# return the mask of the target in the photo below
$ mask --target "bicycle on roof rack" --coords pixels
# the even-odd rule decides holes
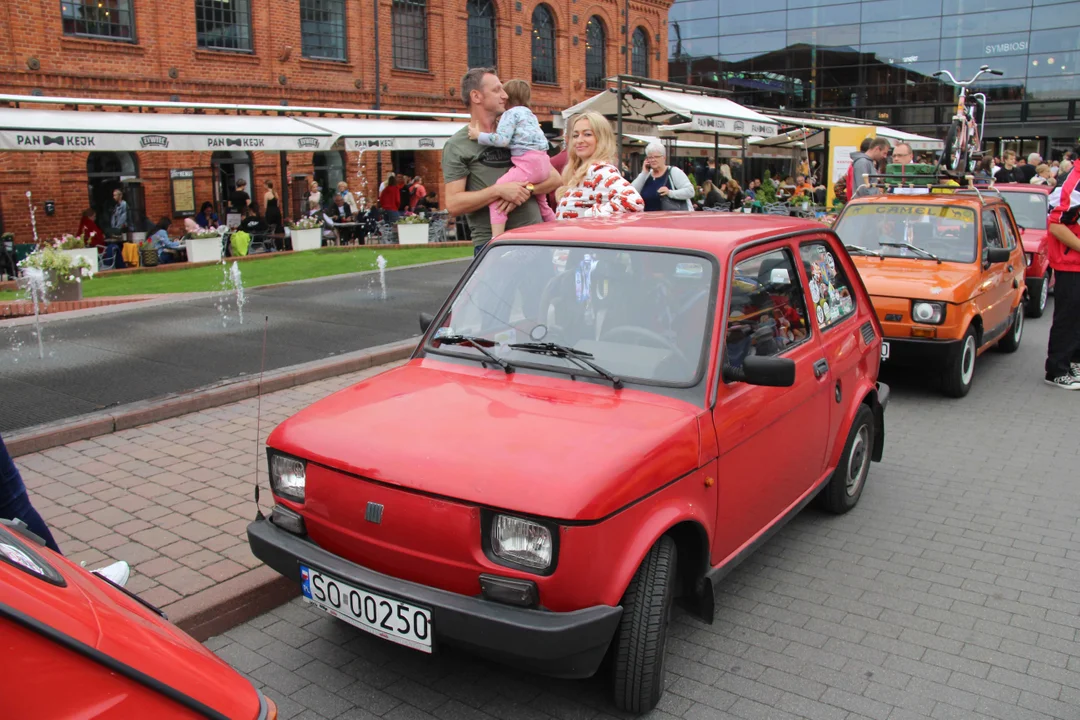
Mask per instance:
[[[941,70],[933,74],[933,77],[946,76],[951,83],[960,89],[956,112],[946,137],[944,148],[938,167],[948,174],[954,176],[963,175],[974,171],[977,159],[981,157],[986,105],[986,96],[982,93],[972,93],[971,98],[972,102],[968,103],[968,89],[983,74],[1002,76],[1003,71],[990,69],[986,64],[968,81],[959,81],[947,70]]]

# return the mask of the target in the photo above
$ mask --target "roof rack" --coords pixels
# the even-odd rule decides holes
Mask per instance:
[[[856,188],[855,192],[864,187],[887,190],[905,188],[925,188],[929,192],[936,189],[952,192],[967,190],[974,191],[979,198],[981,203],[985,205],[984,192],[993,191],[1002,199],[1001,191],[995,186],[993,178],[982,178],[970,174],[965,176],[966,185],[951,185],[941,181],[943,176],[933,173],[903,175],[903,182],[894,181],[900,176],[893,174],[863,174],[863,183]],[[918,185],[915,181],[924,181]],[[954,178],[946,178],[955,182]]]

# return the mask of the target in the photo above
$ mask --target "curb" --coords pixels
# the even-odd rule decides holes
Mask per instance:
[[[5,442],[12,456],[16,457],[154,422],[255,397],[259,394],[272,392],[405,359],[412,354],[419,340],[417,336],[406,340],[365,349],[331,358],[290,366],[265,373],[261,381],[256,377],[226,381],[158,399],[133,403],[107,411],[85,415],[74,419],[34,426],[4,437]]]
[[[200,642],[204,642],[287,602],[300,593],[299,586],[267,566],[261,565],[236,577],[174,602],[162,608],[171,622]]]

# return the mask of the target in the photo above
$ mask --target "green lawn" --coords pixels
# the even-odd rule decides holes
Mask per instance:
[[[343,274],[376,269],[376,259],[380,252],[377,248],[359,248],[355,250],[318,250],[238,263],[245,288]],[[215,291],[221,289],[222,267],[215,265],[172,271],[152,272],[111,276],[101,275],[84,283],[84,297],[94,297]],[[424,247],[415,249],[382,251],[388,267],[398,267],[472,256],[472,247]],[[16,299],[16,292],[0,292],[0,301]]]

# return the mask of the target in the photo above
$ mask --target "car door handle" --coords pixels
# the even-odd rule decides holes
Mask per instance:
[[[826,359],[822,358],[815,362],[813,367],[816,378],[820,379],[822,377],[828,372],[829,366]]]

